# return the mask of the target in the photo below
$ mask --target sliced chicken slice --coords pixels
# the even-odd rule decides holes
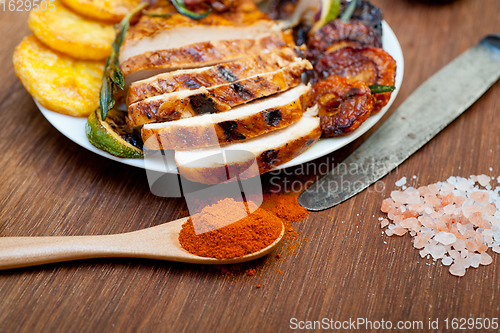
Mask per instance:
[[[261,135],[286,127],[300,120],[302,116],[302,105],[303,99],[311,88],[302,84],[297,87],[276,96],[274,95],[236,108],[230,111],[213,115],[209,114],[170,122],[144,125],[142,129],[142,138],[146,148],[151,150],[166,149],[186,149],[216,146],[252,138]]]
[[[168,49],[140,54],[120,63],[120,68],[125,76],[127,86],[136,81],[151,77],[152,76],[180,69],[189,69],[218,64],[242,59],[248,56],[264,54],[276,49],[280,49],[286,47],[295,47],[292,34],[290,30],[282,33],[261,38],[253,39],[238,39],[209,41],[192,44],[174,49]]]
[[[143,80],[135,82],[131,85],[128,92],[127,105],[155,96],[178,91],[198,89],[202,87],[209,87],[239,80],[251,76],[275,71],[288,65],[292,62],[298,60],[297,57],[302,53],[301,49],[284,48],[278,49],[266,54],[250,56],[237,61],[222,64],[213,66],[187,70],[180,70],[159,75]]]
[[[176,92],[152,97],[133,104],[129,106],[127,121],[130,127],[135,128],[148,123],[171,121],[207,113],[217,113],[227,111],[234,107],[259,98],[264,97],[293,88],[301,83],[301,76],[305,69],[312,69],[312,66],[308,60],[300,59],[277,71],[260,75],[252,76],[248,78],[233,82],[208,88]]]
[[[120,63],[132,57],[146,52],[150,52],[168,48],[177,48],[199,42],[205,41],[237,39],[241,38],[252,39],[279,33],[279,24],[268,18],[266,14],[260,12],[252,1],[244,0],[237,0],[235,5],[228,11],[221,13],[213,12],[204,19],[192,19],[177,12],[169,0],[160,0],[148,8],[148,12],[156,14],[171,14],[167,17],[154,17],[146,15],[142,15],[137,23],[129,27],[120,51]]]
[[[318,140],[321,135],[320,119],[315,116],[318,109],[308,110],[300,120],[294,124],[283,129],[239,143],[232,144],[219,148],[210,148],[190,150],[179,150],[174,153],[179,173],[189,180],[206,184],[217,184],[236,177],[247,178],[270,171],[278,166],[287,162],[302,153]],[[256,161],[258,171],[254,166]]]
[[[222,61],[221,54],[227,54],[231,48],[230,44],[223,45],[216,45],[223,41],[247,40],[246,44],[267,37],[280,35],[282,28],[281,24],[269,19],[266,15],[259,11],[252,1],[244,0],[238,0],[231,10],[221,13],[212,12],[208,17],[198,20],[191,19],[178,13],[169,1],[162,0],[147,10],[156,14],[163,13],[169,13],[171,17],[154,17],[143,15],[136,24],[130,27],[120,51],[120,61],[122,72],[126,75],[141,69],[162,67],[170,67],[169,62],[179,63],[179,58],[188,57],[190,61],[184,61],[184,64],[193,63],[205,63],[211,59],[202,53],[214,49],[219,50],[217,46],[221,46],[217,61]],[[242,44],[237,49],[244,52]],[[237,50],[233,50],[232,55],[234,56]],[[154,66],[144,68],[145,65]]]

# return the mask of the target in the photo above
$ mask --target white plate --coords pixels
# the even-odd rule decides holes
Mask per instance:
[[[323,139],[320,140],[306,151],[294,159],[278,167],[278,169],[281,169],[301,164],[323,156],[341,148],[350,143],[365,133],[379,121],[387,111],[393,102],[397,95],[402,83],[404,70],[404,62],[402,50],[398,40],[394,33],[388,24],[384,20],[383,25],[383,47],[395,60],[397,64],[396,75],[396,89],[392,94],[390,101],[379,113],[370,117],[355,131],[348,135],[337,138]],[[86,118],[80,118],[64,115],[48,110],[35,101],[38,107],[47,120],[59,131],[64,135],[79,145],[93,152],[110,159],[129,165],[141,168],[145,168],[144,159],[125,159],[116,157],[98,149],[89,143],[86,136],[85,131]],[[165,166],[148,163],[148,169],[155,171],[165,171]]]

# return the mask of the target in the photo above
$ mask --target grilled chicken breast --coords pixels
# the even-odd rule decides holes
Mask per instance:
[[[235,60],[250,52],[257,54],[277,44],[281,46],[287,42],[281,34],[281,24],[271,20],[264,14],[260,12],[252,1],[240,0],[228,11],[221,13],[211,13],[208,17],[198,20],[191,19],[178,13],[170,2],[164,0],[149,8],[153,13],[172,13],[170,17],[158,17],[142,16],[137,24],[130,27],[120,51],[120,67],[125,76],[140,71],[158,69],[166,71],[173,69],[199,67],[221,62],[225,62]],[[145,78],[144,74],[136,74],[133,79]]]
[[[312,69],[310,62],[304,59],[300,59],[277,71],[253,76],[233,82],[212,87],[176,92],[152,97],[133,104],[129,106],[127,121],[130,127],[135,128],[148,123],[169,121],[192,117],[200,114],[225,112],[238,105],[263,97],[287,90],[300,84],[302,72],[306,69]]]
[[[187,149],[214,146],[236,142],[248,139],[286,127],[298,121],[302,117],[303,99],[310,90],[310,86],[301,85],[276,96],[272,96],[237,107],[230,111],[213,115],[209,114],[170,122],[144,125],[142,129],[142,138],[146,148],[151,150],[166,149]]]
[[[317,109],[307,111],[300,120],[294,124],[283,129],[239,143],[232,144],[219,148],[209,148],[175,152],[175,158],[179,173],[189,180],[206,184],[217,184],[237,176],[241,178],[249,178],[272,170],[278,166],[287,162],[302,153],[318,140],[321,135],[320,119],[315,116]],[[251,166],[257,161],[258,171]]]
[[[169,49],[156,52],[151,52],[139,55],[121,63],[120,67],[125,77],[127,88],[133,82],[163,73],[183,69],[190,69],[238,60],[246,57],[250,55],[255,55],[264,54],[276,49],[280,49],[286,47],[294,47],[295,45],[291,31],[286,31],[281,34],[255,39],[243,39],[203,42],[190,45],[176,49]]]
[[[240,60],[208,67],[189,70],[179,70],[172,72],[162,74],[143,80],[135,82],[131,85],[128,92],[127,105],[129,105],[151,97],[183,90],[194,90],[204,87],[206,88],[239,80],[243,78],[268,72],[273,72],[288,65],[292,62],[297,60],[298,53],[302,53],[300,49],[285,48],[275,50],[269,53],[247,57]]]

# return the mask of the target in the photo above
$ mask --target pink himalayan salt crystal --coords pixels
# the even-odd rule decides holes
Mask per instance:
[[[481,262],[480,260],[481,265],[487,265],[491,264],[493,260],[492,259],[490,255],[485,252],[483,252],[480,254],[481,258]]]
[[[440,232],[434,236],[434,240],[444,245],[450,245],[456,242],[457,240],[456,236],[454,234],[442,231],[443,232]]]
[[[437,198],[435,194],[429,193],[428,193],[424,195],[425,204],[426,203],[430,205],[435,208],[441,206],[441,201]]]
[[[488,185],[490,182],[490,177],[486,175],[482,174],[482,175],[477,176],[477,179],[480,185],[484,187]]]
[[[441,261],[443,265],[448,266],[449,266],[453,263],[453,259],[452,258],[448,256],[444,256]]]
[[[459,258],[460,256],[460,255],[459,251],[453,250],[449,250],[448,253],[450,256],[451,257],[455,260]]]
[[[432,219],[428,217],[422,216],[421,215],[418,219],[419,221],[422,225],[431,229],[434,229],[436,226]]]
[[[464,276],[466,271],[463,265],[462,265],[455,263],[450,266],[449,271],[452,275],[459,276]]]
[[[415,217],[411,217],[406,219],[405,219],[400,222],[400,226],[407,229],[411,229],[415,231],[415,232],[419,231],[420,227],[420,223],[418,221]]]
[[[458,205],[458,206],[462,206],[466,199],[466,197],[462,196],[455,196],[454,199],[454,203]]]
[[[383,221],[382,219],[380,223],[381,227],[382,228],[383,228],[389,225],[389,221],[387,219],[383,219]]]
[[[430,214],[431,218],[435,219],[439,219],[443,216],[444,212],[440,211],[434,211]]]
[[[486,214],[485,219],[486,219],[493,225],[497,227],[500,227],[500,219],[499,221],[496,217],[487,215]]]
[[[443,197],[442,198],[442,202],[441,202],[443,206],[446,206],[452,204],[454,201],[454,197],[453,193],[449,193],[449,194]]]
[[[447,216],[443,216],[439,219],[434,220],[435,223],[438,230],[439,231],[449,231],[448,225],[449,217]]]
[[[488,250],[488,246],[481,241],[480,236],[476,234],[476,244],[478,244],[478,247],[477,251],[480,252],[484,252]]]
[[[469,251],[474,252],[478,250],[478,246],[476,242],[475,241],[470,239],[466,239],[465,242],[466,247],[468,250]]]
[[[466,248],[465,241],[462,239],[457,239],[452,245],[454,249],[458,251],[462,251],[466,250]]]
[[[388,198],[382,201],[381,211],[384,213],[388,213],[391,210],[395,208],[394,201],[390,198]]]
[[[486,229],[481,233],[481,237],[482,243],[490,244],[494,242],[493,233],[491,230],[492,229]]]
[[[391,198],[396,202],[406,203],[407,199],[408,199],[408,195],[403,192],[399,191],[392,191],[391,194]]]
[[[466,238],[474,237],[475,233],[475,230],[471,229],[465,229],[465,231],[463,233],[463,237]]]
[[[489,194],[481,191],[476,191],[471,193],[470,198],[475,201],[478,202],[482,203],[483,202],[487,202],[489,199]]]
[[[455,186],[453,184],[447,183],[442,186],[442,191],[447,192],[452,192],[455,188]]]
[[[466,260],[471,267],[478,268],[481,262],[481,254],[469,253]]]
[[[453,227],[450,230],[450,231],[453,235],[454,234],[458,241],[459,240],[464,240],[465,238],[458,230],[457,228]]]
[[[452,215],[455,211],[457,207],[456,206],[452,204],[450,204],[446,205],[443,209],[444,213],[447,214]]]
[[[447,251],[445,247],[439,244],[434,244],[428,243],[425,247],[429,253],[433,258],[434,259],[438,259],[443,258]]]
[[[420,235],[415,236],[413,240],[414,247],[417,249],[421,249],[425,247],[428,243],[430,238],[430,236],[422,234],[418,234]]]
[[[397,217],[401,217],[402,213],[400,209],[392,208],[388,213],[388,217],[390,220],[394,220]]]
[[[418,204],[422,203],[422,201],[420,195],[416,189],[412,187],[410,187],[404,192],[407,196],[407,204]]]
[[[398,236],[402,236],[407,233],[408,230],[404,228],[400,227],[402,226],[397,226],[396,228],[392,229],[392,233]]]
[[[474,212],[476,213],[472,213],[469,217],[470,222],[476,226],[480,228],[489,229],[491,229],[491,226],[489,222],[482,217],[482,213],[480,212]]]
[[[418,214],[422,214],[425,210],[426,206],[423,204],[413,204],[409,206],[409,210],[412,211],[416,212]]]
[[[427,186],[430,194],[437,195],[441,187],[439,184],[432,184]]]
[[[385,234],[402,236],[409,231],[413,239],[413,247],[421,249],[419,253],[423,257],[431,255],[435,260],[442,258],[443,265],[450,265],[450,273],[462,277],[468,267],[477,267],[481,264],[489,264],[493,261],[486,252],[488,245],[494,243],[493,231],[489,228],[493,225],[500,226],[500,220],[494,216],[497,212],[496,205],[488,202],[491,196],[488,192],[480,190],[469,192],[472,188],[471,179],[457,177],[457,184],[443,183],[420,187],[416,190],[411,187],[403,191],[393,191],[383,210],[389,210],[389,218],[394,224],[390,224],[389,220],[383,222],[384,226],[390,225]],[[481,179],[482,186],[488,185],[490,180],[488,176],[483,175],[475,177],[474,181]],[[455,187],[460,191],[469,193],[469,199],[455,191]],[[493,252],[500,252],[500,246],[493,245]],[[392,199],[398,200],[391,205]]]
[[[492,202],[481,207],[481,210],[480,210],[483,214],[493,216],[496,212],[496,207]]]
[[[427,186],[422,186],[417,189],[417,190],[421,197],[422,195],[422,197],[427,193],[429,193],[429,190]]]
[[[417,212],[409,209],[410,210],[406,210],[403,214],[402,213],[403,219],[414,218],[418,217],[420,215]]]
[[[480,212],[482,207],[477,205],[471,205],[469,206],[462,206],[462,211],[464,216],[468,218],[469,218],[471,214],[476,212]]]

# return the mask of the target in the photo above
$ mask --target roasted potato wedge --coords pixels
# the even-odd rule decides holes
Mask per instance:
[[[113,25],[92,21],[82,17],[74,13],[65,7],[59,0],[55,0],[55,10],[51,11],[31,11],[28,22],[30,28],[35,36],[46,45],[55,50],[78,59],[87,60],[105,60],[111,53],[112,49],[111,45],[115,38],[116,33]]]
[[[121,21],[124,17],[127,14],[139,4],[140,0],[62,0],[63,4],[75,12],[86,17],[102,21],[117,23]]]
[[[13,61],[16,74],[29,93],[43,106],[53,111],[73,116],[86,117],[99,106],[99,93],[104,67],[104,62],[84,61],[75,59],[53,51],[45,46],[33,36],[28,36],[16,47],[13,57]]]

